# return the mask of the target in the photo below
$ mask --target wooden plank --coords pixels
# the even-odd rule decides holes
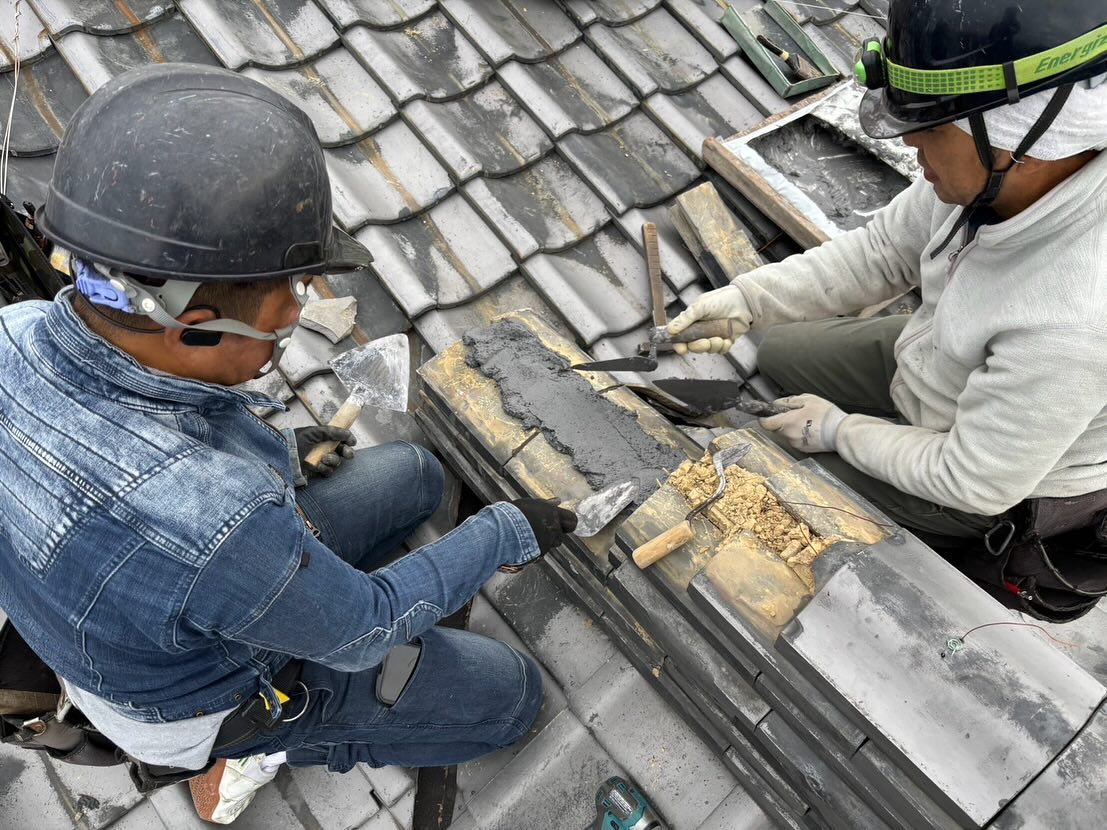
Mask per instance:
[[[829,236],[776,191],[762,176],[738,158],[718,139],[710,137],[704,141],[702,154],[705,162],[729,183],[736,188],[760,210],[803,248],[814,248],[829,240]]]
[[[715,286],[727,285],[734,277],[758,268],[763,262],[753,243],[725,205],[712,183],[706,182],[679,196],[669,211],[670,217],[688,248]]]

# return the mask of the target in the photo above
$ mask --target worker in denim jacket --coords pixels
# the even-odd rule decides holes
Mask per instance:
[[[503,643],[434,624],[463,606],[500,566],[528,564],[560,541],[576,520],[571,513],[535,499],[489,505],[434,543],[380,566],[439,505],[443,472],[430,451],[403,441],[351,453],[352,435],[319,428],[291,440],[250,410],[283,410],[281,402],[237,386],[276,365],[292,334],[313,275],[342,270],[368,272],[369,252],[332,225],[329,181],[316,132],[304,112],[256,81],[219,69],[181,64],[144,67],[111,80],[81,106],[65,131],[40,223],[47,237],[70,252],[75,284],[49,302],[24,302],[0,311],[0,605],[35,652],[61,677],[76,705],[102,733],[133,757],[153,764],[199,770],[222,759],[194,789],[203,818],[230,822],[281,762],[347,771],[357,764],[419,766],[453,765],[515,742],[531,728],[543,698],[537,664]],[[330,473],[297,490],[298,462],[320,440],[339,439],[342,448],[306,474]],[[377,694],[379,666],[396,646],[415,645],[388,695]]]

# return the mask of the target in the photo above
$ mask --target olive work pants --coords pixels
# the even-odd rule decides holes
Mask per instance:
[[[848,413],[859,413],[903,421],[890,397],[890,385],[896,369],[893,348],[909,317],[905,314],[871,319],[837,318],[820,321],[777,325],[767,331],[758,352],[759,371],[789,395],[811,393],[833,402]],[[994,518],[957,511],[909,494],[856,469],[835,453],[820,453],[812,456],[834,475],[898,523],[915,532],[931,545],[948,547],[957,545],[952,539],[979,538],[994,524]],[[794,455],[805,456],[787,447],[776,433],[766,433]]]

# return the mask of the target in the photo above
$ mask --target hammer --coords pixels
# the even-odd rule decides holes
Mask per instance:
[[[747,443],[718,451],[713,456],[714,468],[718,478],[718,484],[715,493],[690,511],[682,522],[636,548],[631,556],[638,567],[644,569],[668,555],[691,540],[695,533],[691,523],[692,519],[701,514],[711,505],[720,499],[726,488],[725,468],[734,465],[750,451],[751,445]]]

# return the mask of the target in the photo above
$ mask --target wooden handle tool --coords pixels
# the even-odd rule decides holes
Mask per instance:
[[[678,342],[685,343],[700,339],[709,339],[715,337],[731,340],[735,340],[739,335],[736,331],[735,321],[731,319],[718,319],[716,320],[702,320],[694,323],[676,335],[672,336],[672,342]]]
[[[355,396],[350,396],[346,400],[328,423],[329,426],[349,429],[357,419],[362,409],[361,399]],[[317,466],[324,456],[335,451],[339,442],[333,441],[326,441],[315,446],[307,455],[304,460],[307,466]]]
[[[690,521],[686,518],[684,521],[635,549],[632,555],[633,560],[638,567],[644,569],[668,555],[691,540],[694,536],[694,531]]]

